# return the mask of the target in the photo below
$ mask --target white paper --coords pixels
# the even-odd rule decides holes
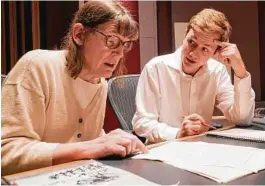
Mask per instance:
[[[220,183],[225,183],[248,174],[255,173],[265,168],[265,150],[250,147],[246,147],[229,145],[210,143],[200,142],[185,142],[178,141],[174,142],[171,142],[153,149],[149,150],[149,154],[141,154],[132,158],[137,159],[142,159],[159,160],[179,168],[193,172],[197,174],[202,175],[209,178],[214,180]]]
[[[106,165],[99,162],[93,160],[89,160],[85,165],[78,166],[70,168],[60,170],[53,172],[36,175],[22,178],[23,179],[12,180],[11,183],[15,183],[19,185],[39,185],[43,186],[60,185],[158,185],[156,184],[136,175],[126,171]]]

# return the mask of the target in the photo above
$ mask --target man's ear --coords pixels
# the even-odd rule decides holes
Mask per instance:
[[[80,46],[83,45],[84,29],[85,29],[83,25],[81,23],[77,23],[75,24],[74,24],[72,32],[72,37],[75,43]]]

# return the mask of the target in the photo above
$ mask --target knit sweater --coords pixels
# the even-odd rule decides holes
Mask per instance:
[[[7,79],[2,88],[2,122],[1,145],[2,159],[1,161],[2,175],[11,174],[52,165],[53,152],[59,143],[65,143],[91,140],[101,135],[105,113],[107,90],[107,82],[102,78],[99,84],[92,84],[79,78],[75,79],[71,78],[67,72],[65,55],[67,51],[58,51],[34,50],[24,55],[18,62],[9,74]]]

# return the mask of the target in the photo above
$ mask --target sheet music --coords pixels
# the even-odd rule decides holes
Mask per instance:
[[[200,142],[185,142],[177,141],[175,142],[171,142],[153,149],[149,150],[149,154],[141,154],[132,158],[137,159],[142,159],[159,160],[182,169],[199,174],[214,180],[220,183],[225,183],[248,174],[255,173],[265,168],[265,150],[251,147],[246,147],[229,145],[219,144]]]
[[[93,160],[89,160],[86,164],[53,172],[36,175],[15,180],[11,180],[12,184],[16,183],[18,185],[34,185],[49,186],[54,185],[52,186],[61,185],[139,185],[137,184],[144,185],[158,185],[145,179],[141,177],[126,171],[106,165],[99,162]]]

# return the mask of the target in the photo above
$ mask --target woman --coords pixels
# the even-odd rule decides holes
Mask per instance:
[[[132,48],[132,44],[138,37],[138,28],[136,23],[125,8],[118,3],[89,1],[76,13],[63,45],[64,50],[58,51],[36,50],[29,52],[23,56],[9,74],[2,91],[2,175],[5,175],[71,161],[83,159],[94,159],[113,154],[125,156],[139,149],[143,152],[147,151],[144,145],[134,136],[119,130],[113,131],[106,135],[102,129],[104,120],[107,92],[107,84],[104,78],[108,78],[115,74],[121,73],[124,68],[122,58]]]

